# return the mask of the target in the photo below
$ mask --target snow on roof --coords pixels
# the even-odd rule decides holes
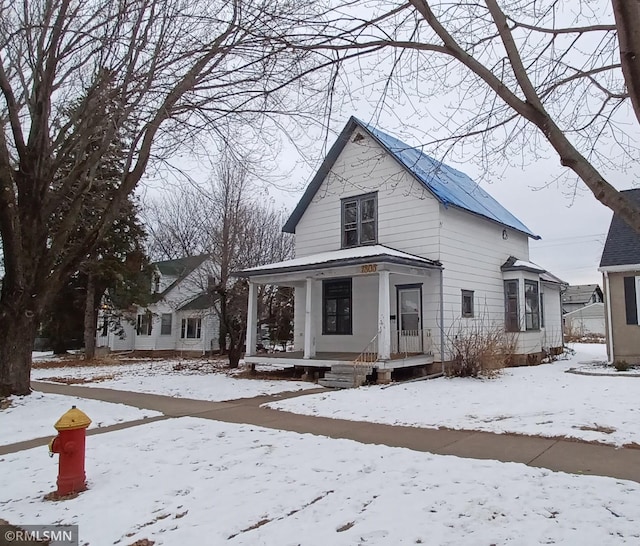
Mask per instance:
[[[507,260],[501,267],[502,271],[517,270],[528,270],[533,272],[537,272],[541,273],[546,271],[544,268],[532,262],[525,260],[519,259],[511,255]]]
[[[560,284],[565,285],[567,285],[567,283],[558,277],[547,271],[543,272],[545,273],[540,274],[540,279],[543,281]]]
[[[315,265],[328,264],[336,262],[347,262],[360,259],[382,257],[393,258],[415,262],[420,262],[430,266],[439,265],[438,262],[396,250],[392,248],[381,245],[370,245],[320,253],[284,261],[264,265],[247,269],[239,272],[249,276],[252,273],[269,272],[273,270],[288,269],[294,270],[307,268]]]

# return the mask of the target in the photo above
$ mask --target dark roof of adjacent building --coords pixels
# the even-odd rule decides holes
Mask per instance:
[[[394,137],[353,117],[352,116],[331,149],[283,228],[285,232],[294,233],[297,224],[354,131],[358,127],[365,131],[403,167],[430,191],[438,201],[446,207],[453,206],[514,229],[536,239],[541,238],[534,234],[519,220],[502,206],[467,175],[423,153],[421,149],[407,145]]]
[[[151,264],[158,268],[158,269],[162,275],[171,276],[180,276],[188,274],[200,265],[209,257],[206,253],[202,255],[185,257],[177,259],[155,262]]]
[[[585,304],[589,303],[594,292],[599,291],[602,297],[602,294],[598,284],[589,284],[587,285],[574,285],[568,286],[566,291],[562,294],[562,303],[568,303]]]
[[[154,295],[156,301],[161,299],[198,267],[210,257],[204,253],[203,255],[193,256],[158,262],[151,264],[156,267],[161,274],[170,277],[176,277],[176,279],[161,292]]]
[[[631,265],[640,264],[640,234],[630,227],[618,214],[614,214],[611,223],[602,255],[599,267],[604,268],[612,266]],[[630,189],[621,192],[633,202],[640,206],[640,189]]]
[[[196,310],[203,310],[210,309],[215,303],[216,299],[213,295],[206,293],[202,293],[189,302],[182,306],[178,309],[179,311]]]

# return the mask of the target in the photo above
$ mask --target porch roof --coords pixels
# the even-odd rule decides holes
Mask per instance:
[[[321,269],[329,267],[359,265],[369,263],[373,261],[377,263],[387,263],[432,269],[434,268],[441,269],[441,263],[437,261],[410,254],[382,245],[370,245],[315,254],[247,269],[233,273],[235,276],[244,277],[296,272]]]

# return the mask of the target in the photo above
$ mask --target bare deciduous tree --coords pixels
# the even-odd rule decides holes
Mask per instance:
[[[209,219],[206,215],[200,196],[200,190],[188,186],[163,193],[162,197],[149,202],[144,213],[144,219],[150,236],[148,253],[155,260],[170,260],[188,256],[193,256],[205,253],[208,246],[208,235]]]
[[[230,365],[236,368],[243,351],[246,331],[247,281],[232,278],[233,271],[291,258],[293,254],[293,238],[281,231],[284,215],[269,204],[262,201],[250,177],[250,159],[239,157],[227,149],[221,155],[207,186],[186,186],[179,193],[174,189],[166,198],[167,205],[161,200],[156,202],[148,213],[153,224],[171,226],[171,229],[150,229],[152,248],[187,250],[174,233],[189,234],[183,238],[191,243],[196,240],[198,252],[210,256],[211,269],[205,269],[200,277],[194,277],[194,292],[209,291],[214,297],[220,325],[219,344],[221,351],[228,354]],[[260,307],[266,307],[268,302],[273,306],[274,287],[262,287],[259,295]],[[163,253],[163,257],[178,257],[172,254]]]
[[[318,12],[312,1],[256,0],[125,0],[31,0],[27,2],[0,1],[0,231],[5,269],[0,300],[0,395],[29,393],[31,354],[36,327],[50,299],[104,235],[149,166],[166,157],[179,146],[194,140],[200,130],[223,136],[235,123],[260,125],[265,116],[283,114],[282,91],[294,83],[306,83],[309,66],[306,54],[293,52],[279,38],[285,35],[295,44],[295,37]],[[123,142],[123,174],[103,201],[95,207],[90,224],[78,228],[78,219],[103,157],[113,141]],[[300,88],[287,105],[294,110],[293,98],[300,98],[304,109],[315,95]]]
[[[380,1],[373,6],[346,0],[323,45],[312,43],[307,47],[356,56],[376,55],[376,66],[371,71],[388,69],[383,93],[401,95],[407,87],[420,102],[411,103],[416,112],[431,115],[430,98],[449,103],[446,113],[435,119],[450,135],[430,144],[444,146],[449,152],[455,143],[463,143],[467,160],[470,152],[489,170],[499,154],[507,158],[534,158],[550,148],[556,152],[561,164],[571,170],[602,203],[614,211],[640,232],[640,210],[613,185],[615,174],[637,165],[640,155],[637,144],[640,116],[640,3],[635,0],[613,0],[562,2],[555,0],[470,0],[446,1],[410,0],[406,2]],[[355,15],[345,18],[344,9]],[[367,6],[371,13],[362,16]]]

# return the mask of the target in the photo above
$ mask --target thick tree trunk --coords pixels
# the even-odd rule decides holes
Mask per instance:
[[[7,307],[3,305],[0,309],[0,397],[11,395],[30,395],[30,375],[32,359],[32,353],[37,327],[37,320],[26,310],[15,313],[12,317],[9,312],[5,312]]]
[[[84,318],[84,350],[85,360],[91,360],[95,358],[96,319],[95,304],[95,291],[96,293],[95,279],[93,273],[89,272],[87,275],[87,281]]]
[[[229,368],[238,368],[240,359],[243,353],[243,347],[242,343],[235,343],[232,341],[229,347],[228,352]]]

